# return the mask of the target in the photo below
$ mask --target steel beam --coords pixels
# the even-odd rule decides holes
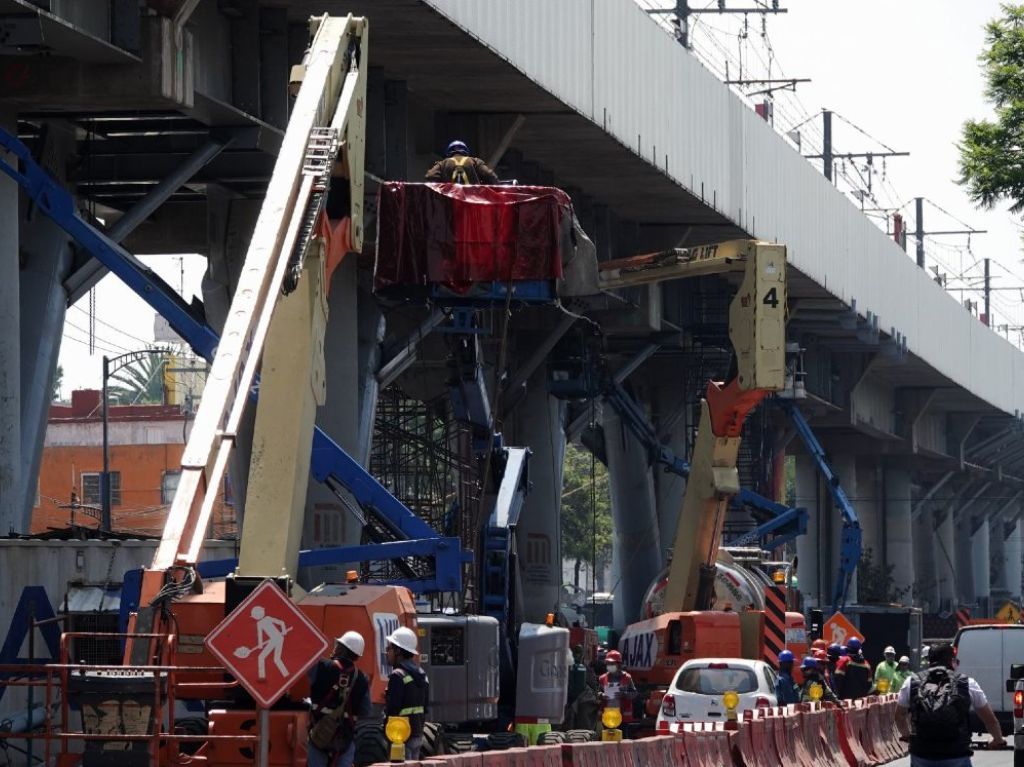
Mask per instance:
[[[660,344],[650,343],[644,347],[618,370],[613,377],[616,383],[621,384],[644,362],[648,359],[660,348]],[[570,422],[566,429],[566,435],[567,441],[574,442],[580,432],[587,423],[590,417],[589,408]]]
[[[513,392],[526,382],[546,359],[553,348],[575,322],[577,317],[571,314],[564,314],[559,323],[548,335],[525,362],[515,371],[504,391]]]
[[[379,387],[384,389],[396,380],[417,359],[417,348],[422,339],[431,333],[444,319],[444,314],[440,309],[435,309],[397,348],[387,361],[382,363],[376,375]]]
[[[232,139],[211,137],[206,143],[194,151],[185,162],[153,188],[134,206],[123,215],[105,234],[115,242],[121,242],[202,168],[227,147]],[[89,292],[109,270],[96,259],[91,257],[84,265],[68,277],[64,284],[69,307]]]
[[[940,478],[918,501],[914,506],[912,512],[912,518],[915,520],[920,516],[928,502],[934,497],[936,493],[948,483],[955,475],[955,471],[949,471]]]

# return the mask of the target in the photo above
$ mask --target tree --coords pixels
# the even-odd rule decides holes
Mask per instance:
[[[59,401],[61,393],[63,374],[63,368],[59,364],[56,368],[51,386],[51,401],[54,402]]]
[[[579,587],[580,571],[583,564],[590,564],[592,572],[596,572],[610,559],[612,539],[612,524],[607,470],[600,462],[593,460],[590,453],[570,443],[566,449],[561,506],[561,542],[563,557],[574,560],[575,566],[574,586]]]
[[[909,588],[896,588],[893,574],[894,566],[881,561],[875,565],[873,558],[873,550],[869,546],[863,550],[857,569],[857,600],[863,604],[888,604],[899,603]]]
[[[986,47],[979,57],[986,81],[985,97],[994,105],[995,120],[969,120],[964,124],[960,149],[960,184],[965,186],[971,199],[979,206],[991,208],[1003,200],[1010,201],[1012,213],[1024,212],[1024,4],[1002,4],[1002,15],[986,24]]]
[[[150,347],[153,353],[141,354],[129,363],[112,374],[109,378],[117,384],[108,387],[109,397],[121,404],[162,404],[164,400],[164,368],[168,360],[169,351],[158,347]]]

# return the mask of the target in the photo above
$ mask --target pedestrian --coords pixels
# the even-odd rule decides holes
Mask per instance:
[[[794,656],[790,650],[784,650],[778,654],[779,673],[776,682],[776,692],[777,705],[781,706],[800,702],[799,691],[792,675]]]
[[[872,687],[872,673],[870,665],[863,655],[861,640],[851,637],[846,646],[848,654],[840,659],[835,674],[837,687],[836,692],[840,698],[851,700],[862,698],[868,695]]]
[[[471,156],[467,146],[461,139],[450,142],[446,150],[446,157],[433,165],[426,174],[426,181],[467,185],[484,184],[498,184],[498,178],[494,171],[485,164],[481,159]]]
[[[894,692],[898,689],[894,683],[894,674],[897,667],[896,656],[896,652],[893,646],[886,646],[883,651],[883,660],[879,662],[874,673],[873,686],[874,690],[881,693]]]
[[[607,672],[607,665],[606,661],[608,652],[607,648],[607,644],[602,642],[599,646],[598,650],[592,663],[592,668],[594,672],[595,676],[599,678]]]
[[[354,733],[357,719],[370,715],[371,708],[368,677],[354,665],[365,651],[365,640],[358,632],[350,631],[335,640],[332,656],[329,660],[321,660],[310,669],[310,721],[308,751],[308,767],[352,767],[355,751]]]
[[[800,702],[805,703],[822,700],[838,704],[838,699],[822,675],[822,670],[819,662],[816,658],[809,656],[802,659],[801,670],[804,680],[800,688]],[[815,695],[813,689],[816,684],[820,689],[820,694]]]
[[[387,663],[393,668],[389,676],[385,696],[384,716],[403,716],[408,718],[411,732],[406,744],[406,760],[419,760],[423,739],[423,728],[427,703],[429,699],[429,683],[425,673],[418,664],[417,636],[411,628],[399,627],[387,637],[386,656]]]
[[[958,666],[954,648],[948,643],[938,643],[931,647],[929,657],[930,667],[907,678],[898,693],[896,716],[897,727],[903,736],[909,736],[911,767],[971,767],[971,735],[970,710],[973,709],[992,737],[988,748],[1000,748],[1006,745],[999,725],[983,691],[974,679],[955,672]]]
[[[898,664],[894,674],[893,685],[890,689],[890,692],[895,693],[901,689],[904,683],[913,673],[910,667],[910,660],[908,656],[904,655],[899,658]]]
[[[631,675],[621,667],[622,659],[620,652],[616,650],[612,650],[607,653],[606,662],[607,671],[599,678],[600,698],[604,708],[619,708],[623,724],[631,722],[633,718],[633,701],[636,697],[637,689]]]

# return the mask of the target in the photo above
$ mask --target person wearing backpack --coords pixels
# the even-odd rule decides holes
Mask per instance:
[[[952,645],[944,643],[932,646],[929,658],[931,665],[928,669],[910,676],[899,690],[896,713],[896,723],[901,734],[909,737],[911,760],[911,767],[971,767],[971,738],[970,711],[972,707],[992,737],[988,748],[1000,748],[1006,745],[999,725],[983,691],[974,679],[957,673],[956,669],[958,665]]]
[[[850,700],[862,698],[868,695],[872,686],[872,669],[862,652],[862,642],[856,638],[851,638],[847,643],[848,655],[840,658],[834,675],[837,694],[839,698]]]
[[[454,140],[447,146],[445,159],[434,164],[428,171],[425,177],[427,181],[445,183],[453,183],[465,185],[490,184],[497,184],[499,180],[494,171],[490,168],[479,158],[471,156],[467,146],[462,140]]]
[[[358,632],[350,631],[335,640],[334,650],[330,659],[320,661],[311,668],[310,720],[307,763],[309,767],[352,767],[355,753],[354,734],[356,719],[369,716],[371,710],[368,677],[354,665],[365,651],[365,641]]]

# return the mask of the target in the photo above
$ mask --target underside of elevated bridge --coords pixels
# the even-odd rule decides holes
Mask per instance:
[[[447,1],[387,0],[273,3],[260,0],[205,0],[193,11],[181,0],[98,0],[82,2],[0,0],[0,89],[0,125],[14,128],[35,154],[77,197],[81,208],[135,254],[200,253],[210,259],[203,295],[206,317],[215,327],[222,323],[287,121],[289,66],[302,58],[313,13],[366,15],[370,23],[367,168],[371,180],[419,180],[450,139],[462,138],[504,178],[565,189],[600,261],[669,248],[767,235],[729,212],[719,190],[695,177],[682,184],[643,136],[628,146],[599,113],[584,114],[511,63],[513,57],[486,45]],[[788,338],[802,350],[807,395],[801,404],[857,511],[873,561],[892,568],[881,597],[938,611],[963,605],[989,611],[994,601],[1021,596],[1024,447],[1019,414],[970,390],[913,350],[901,332],[821,279],[790,265]],[[369,290],[375,243],[372,234],[361,258],[346,261],[333,280],[328,348],[328,401],[317,422],[437,525],[449,511],[440,496],[473,502],[475,467],[445,404],[449,348],[437,334],[421,340],[401,368],[386,368],[429,315],[426,307],[378,302]],[[501,374],[518,385],[503,394],[500,411],[507,442],[533,448],[533,488],[519,535],[545,541],[530,569],[528,617],[543,616],[558,598],[560,463],[566,441],[581,441],[610,467],[616,518],[646,514],[649,534],[643,544],[622,533],[616,553],[627,614],[667,556],[684,483],[649,465],[647,453],[601,403],[558,404],[546,393],[544,348],[554,358],[571,352],[586,323],[569,323],[563,310],[545,308],[514,313],[506,343],[498,331],[483,340],[490,380]],[[0,527],[26,532],[65,308],[84,297],[105,271],[0,181],[0,349]],[[726,313],[734,282],[711,277],[613,292],[565,310],[581,311],[600,326],[603,362],[610,370],[630,369],[623,381],[665,441],[686,458],[692,448],[697,405],[708,380],[724,378],[731,364]],[[775,455],[793,456],[787,500],[810,510],[810,530],[797,541],[801,586],[810,604],[828,604],[839,555],[839,517],[811,462],[779,410],[764,406],[748,422],[741,462],[742,484],[768,496],[786,492]],[[332,494],[311,486],[308,503],[347,519],[344,543],[358,542],[362,531]],[[727,538],[755,526],[752,514],[736,511],[727,522]],[[234,473],[243,504],[246,449],[241,439]],[[440,494],[409,479],[427,473],[444,487]],[[496,309],[487,322],[497,330],[503,321]]]

